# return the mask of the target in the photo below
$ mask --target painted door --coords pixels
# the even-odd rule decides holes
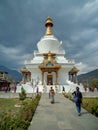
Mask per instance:
[[[47,75],[47,85],[53,85],[53,76],[51,75]]]

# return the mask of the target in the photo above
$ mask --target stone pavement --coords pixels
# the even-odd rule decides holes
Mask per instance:
[[[48,94],[42,94],[42,96],[36,111],[34,116],[31,122],[31,124],[28,130],[98,130],[98,118],[89,113],[85,110],[82,107],[82,115],[80,116],[78,116],[75,108],[75,104],[71,101],[65,98],[64,97],[62,94],[56,94],[55,97],[55,104],[51,104],[51,99],[49,99]]]

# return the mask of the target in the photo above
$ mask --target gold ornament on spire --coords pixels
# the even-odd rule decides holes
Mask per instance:
[[[52,35],[54,33],[52,32],[53,22],[52,20],[49,16],[46,20],[45,24],[46,28],[46,32],[45,35]]]
[[[48,61],[52,61],[52,55],[50,51],[49,50],[48,57]]]

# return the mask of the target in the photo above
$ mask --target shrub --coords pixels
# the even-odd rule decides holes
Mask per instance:
[[[98,117],[98,105],[96,106],[91,107],[91,113]]]
[[[72,95],[69,91],[69,93],[64,93],[63,95],[67,98],[71,100],[72,99]]]
[[[28,126],[29,128],[30,122],[29,121],[21,119],[22,118],[17,118],[12,121],[11,129],[5,129],[8,130],[27,130]]]
[[[26,98],[24,101],[23,99],[22,106],[20,109],[20,110],[19,114],[13,116],[11,113],[11,112],[6,113],[2,113],[0,123],[0,130],[27,130],[30,124],[30,122],[32,119],[32,117],[34,114],[38,104],[41,96],[39,95],[37,95],[34,99]]]
[[[22,87],[21,92],[20,94],[19,92],[19,98],[20,100],[24,100],[26,97],[26,92]]]
[[[82,104],[83,108],[87,110],[87,111],[91,113],[97,117],[98,117],[98,98],[83,98],[83,100]]]
[[[5,113],[3,113],[2,116],[2,120],[0,120],[0,130],[10,130],[11,123],[12,117],[11,119],[11,114]]]

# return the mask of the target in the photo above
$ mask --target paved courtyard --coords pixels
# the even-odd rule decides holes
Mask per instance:
[[[82,115],[80,116],[77,115],[75,107],[75,104],[69,100],[65,98],[64,97],[62,94],[56,94],[55,97],[55,104],[52,104],[50,103],[51,99],[49,99],[48,94],[43,94],[38,107],[33,118],[30,126],[28,130],[98,130],[98,118],[87,112],[86,110],[82,109]]]

